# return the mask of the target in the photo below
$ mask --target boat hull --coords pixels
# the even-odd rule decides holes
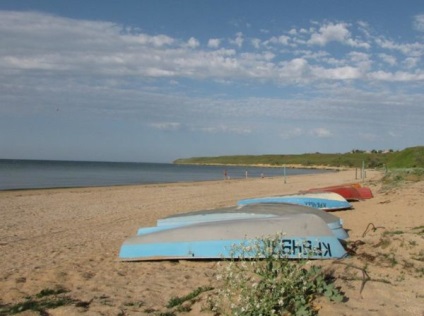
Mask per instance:
[[[266,235],[273,239],[278,235],[278,243],[275,250],[282,257],[293,259],[305,258],[316,259],[332,259],[345,257],[347,252],[325,223],[319,216],[312,214],[293,214],[272,218],[234,220],[200,223],[182,226],[169,227],[159,231],[145,232],[129,238],[122,244],[119,255],[120,259],[126,261],[155,260],[196,259],[251,258],[256,258],[259,254],[250,252],[246,249],[254,247]]]
[[[259,220],[263,218],[273,218],[290,215],[303,214],[312,214],[318,216],[324,221],[335,236],[340,239],[344,239],[348,238],[348,234],[343,228],[342,220],[338,217],[322,210],[304,206],[285,203],[262,203],[260,204],[251,204],[239,207],[230,207],[218,209],[196,211],[192,212],[178,214],[157,220],[157,227],[147,228],[150,230],[160,230],[168,227],[189,225],[198,223],[213,222],[225,220],[237,220],[252,219]],[[138,232],[143,233],[144,229],[143,227]]]
[[[328,192],[333,192],[338,194],[345,198],[348,201],[358,201],[363,199],[360,194],[357,188],[350,186],[341,186],[339,187],[335,186],[333,187],[315,188],[307,190],[307,191],[301,193],[307,193]]]
[[[369,199],[373,198],[373,194],[370,188],[366,187],[360,187],[362,188],[357,188],[358,191],[362,199]]]
[[[307,206],[327,211],[331,211],[348,209],[352,208],[352,205],[339,195],[333,192],[332,195],[337,195],[342,199],[334,199],[322,197],[324,194],[318,194],[291,195],[266,197],[246,199],[238,201],[236,205],[242,206],[242,205],[262,203],[285,203],[301,205]]]

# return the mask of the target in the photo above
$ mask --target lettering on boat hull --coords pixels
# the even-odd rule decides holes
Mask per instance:
[[[327,257],[332,257],[332,252],[330,243],[326,242],[319,241],[305,240],[300,244],[298,240],[292,239],[282,239],[282,251],[283,255],[290,255],[294,256],[298,255],[300,257],[316,256]]]
[[[319,209],[326,208],[327,208],[327,203],[321,202],[306,201],[305,204],[307,206],[315,208],[321,208]]]

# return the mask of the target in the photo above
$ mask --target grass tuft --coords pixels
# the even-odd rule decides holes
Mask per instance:
[[[168,308],[172,308],[176,306],[181,305],[185,302],[193,299],[200,295],[201,293],[212,290],[214,288],[207,286],[203,286],[205,287],[199,287],[187,295],[185,296],[179,297],[175,297],[171,298],[166,307]]]
[[[69,291],[63,288],[51,289],[46,288],[33,296],[35,297],[30,296],[25,299],[25,301],[12,305],[6,305],[0,306],[0,315],[11,315],[20,313],[29,310],[38,312],[43,315],[47,315],[46,310],[50,309],[54,309],[63,306],[78,303],[78,301],[67,296],[61,296],[61,294],[69,292]]]

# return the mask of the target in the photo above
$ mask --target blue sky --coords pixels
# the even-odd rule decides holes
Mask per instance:
[[[297,154],[311,152],[347,152],[353,149],[402,149],[423,144],[424,128],[424,1],[367,0],[347,1],[234,1],[212,0],[173,1],[41,0],[35,1],[1,0],[0,8],[0,158],[169,162],[182,157],[246,154]]]

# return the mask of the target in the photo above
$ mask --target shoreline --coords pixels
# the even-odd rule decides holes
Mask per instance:
[[[128,184],[97,185],[66,186],[56,187],[38,187],[22,188],[0,189],[0,193],[3,192],[42,190],[80,189],[89,188],[105,188],[142,186],[157,185],[161,184],[166,185],[190,183],[217,182],[223,181],[224,179],[213,179],[209,180],[189,181],[166,182],[162,182],[140,183],[136,184],[132,183]],[[249,176],[248,178],[242,177],[230,177],[224,181],[234,181],[240,180],[243,181],[257,179],[260,177]],[[336,172],[343,171],[347,171],[351,169],[346,168],[341,169],[326,169],[324,170]],[[264,178],[283,178],[283,175],[274,175],[266,176],[265,174]],[[308,175],[310,174],[296,174],[294,175],[286,175],[286,177],[290,177]],[[323,170],[325,169],[313,168],[291,168],[294,169],[310,169]],[[267,166],[260,166],[262,165],[252,166],[249,167],[263,167],[268,168]],[[240,167],[242,166],[230,165],[236,167]],[[312,173],[309,175],[313,175],[316,173]],[[273,168],[275,167],[268,167]]]
[[[125,163],[123,167],[115,168],[92,164],[86,166],[75,163],[70,167],[56,160],[51,166],[48,162],[43,168],[37,165],[21,163],[13,167],[7,165],[0,166],[0,191],[65,188],[122,186],[131,185],[139,185],[161,183],[175,183],[195,181],[195,182],[221,180],[227,168],[232,178],[239,178],[254,177],[263,175],[270,176],[278,176],[283,174],[282,168],[272,168],[249,166],[242,167],[238,166],[174,165],[166,164],[165,168],[162,164],[143,163],[128,167]],[[285,172],[289,174],[304,173],[313,173],[326,172],[310,168],[290,168]]]
[[[120,314],[149,316],[167,311],[166,305],[171,298],[188,294],[200,286],[218,286],[216,278],[216,261],[194,261],[122,262],[118,260],[119,248],[124,240],[135,233],[139,227],[155,226],[157,219],[184,212],[217,208],[235,205],[236,201],[244,198],[275,195],[294,194],[303,189],[355,182],[355,170],[288,176],[285,184],[282,177],[239,179],[123,186],[7,191],[1,191],[0,218],[0,248],[2,252],[0,259],[0,305],[15,304],[35,295],[45,289],[66,288],[69,296],[82,302],[90,302],[85,309],[74,304],[47,310],[52,315],[115,315]],[[320,315],[340,315],[369,314],[369,309],[374,309],[376,315],[419,315],[424,309],[424,291],[418,274],[424,263],[410,258],[419,258],[422,237],[411,232],[415,226],[424,225],[424,215],[420,208],[424,201],[424,182],[413,183],[388,191],[381,190],[381,172],[369,169],[364,183],[372,189],[375,198],[354,203],[354,209],[332,213],[341,218],[349,232],[351,242],[361,240],[365,243],[356,256],[340,261],[345,264],[367,268],[371,281],[367,282],[361,294],[361,272],[330,261],[312,261],[335,271],[337,283],[349,298],[348,302],[337,304],[322,301]],[[192,305],[192,311],[175,314],[189,316],[213,314],[201,310],[207,296],[203,297]],[[388,248],[376,248],[382,238],[387,240],[387,236],[395,238]],[[395,257],[398,263],[393,266],[383,257],[378,255],[379,251]],[[369,223],[381,228],[361,236]],[[393,231],[401,231],[405,234],[384,235]],[[390,283],[372,281],[386,278]],[[363,261],[371,256],[375,258],[373,262]],[[410,268],[404,268],[403,262],[408,262]],[[344,280],[349,275],[353,280]]]

